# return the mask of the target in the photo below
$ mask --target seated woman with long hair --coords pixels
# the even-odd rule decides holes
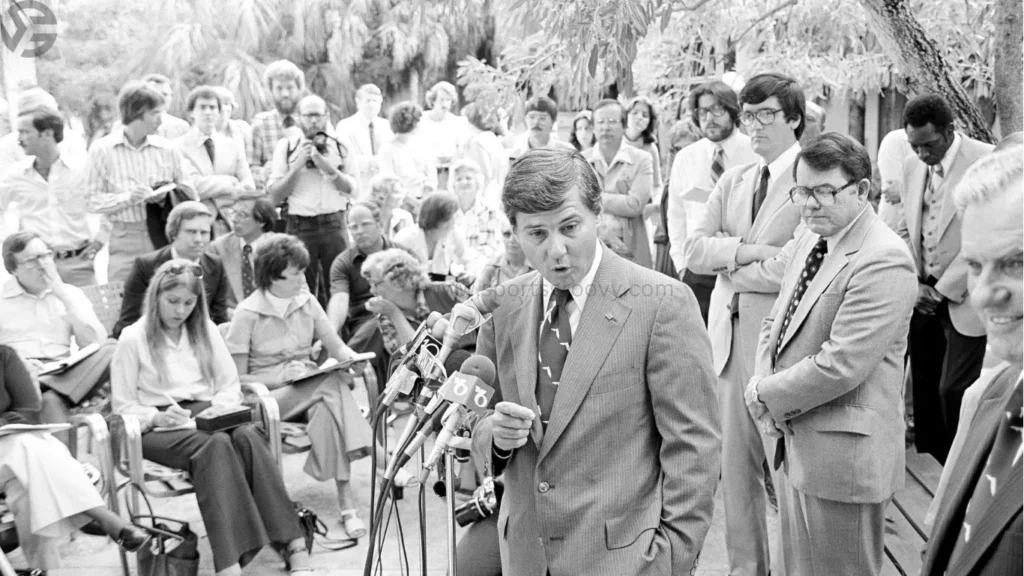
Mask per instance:
[[[129,523],[110,511],[79,463],[73,458],[65,445],[45,430],[12,434],[0,437],[0,492],[6,493],[5,502],[13,515],[23,553],[32,569],[45,570],[61,568],[61,560],[57,546],[63,538],[92,521],[126,550],[136,551],[149,539],[146,531]],[[39,394],[26,368],[15,351],[7,346],[0,346],[0,426],[12,424],[38,424],[41,405]]]
[[[209,408],[239,406],[242,398],[238,372],[226,344],[208,315],[202,280],[202,268],[188,260],[176,259],[164,263],[155,273],[146,292],[142,318],[123,330],[111,366],[112,401],[114,412],[136,416],[143,428],[142,445],[145,459],[190,472],[199,507],[209,537],[218,576],[241,574],[241,567],[249,563],[264,546],[271,544],[282,553],[293,574],[311,574],[303,530],[266,441],[251,424],[213,433],[190,429],[172,429],[188,424],[192,417]]]
[[[307,431],[312,446],[303,471],[318,481],[334,480],[337,488],[342,525],[350,537],[357,538],[365,535],[366,527],[357,514],[354,495],[350,484],[351,462],[369,455],[372,444],[372,430],[359,409],[352,392],[353,380],[347,372],[335,371],[303,379],[307,375],[318,367],[311,357],[314,341],[320,340],[330,356],[341,363],[355,354],[344,344],[333,329],[325,312],[308,290],[304,273],[311,260],[302,240],[290,235],[271,234],[257,243],[255,257],[255,291],[238,306],[226,338],[242,380],[264,383],[279,404],[283,421],[308,419]],[[395,483],[404,486],[410,482],[410,473],[402,471]],[[378,462],[382,467],[387,457],[378,445]]]

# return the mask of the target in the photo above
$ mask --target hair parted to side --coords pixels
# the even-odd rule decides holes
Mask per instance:
[[[268,65],[264,73],[264,84],[268,90],[272,90],[273,86],[273,82],[277,81],[282,84],[291,81],[295,82],[299,92],[305,91],[305,76],[299,68],[293,63],[287,60],[278,60]]]
[[[637,96],[630,100],[626,109],[627,119],[630,112],[637,106],[646,106],[648,111],[649,118],[649,122],[646,128],[641,132],[640,137],[641,142],[645,144],[652,144],[657,142],[658,116],[655,106],[652,100],[644,96]]]
[[[552,99],[542,95],[531,98],[527,101],[525,106],[524,115],[532,111],[538,111],[549,115],[553,122],[557,120],[558,110],[558,106]]]
[[[954,202],[958,213],[962,215],[968,205],[984,203],[1006,194],[1015,195],[1019,198],[1024,197],[1024,147],[1018,145],[1008,147],[984,156],[969,167],[953,193]]]
[[[952,110],[946,100],[938,94],[926,94],[914,98],[909,101],[904,109],[903,122],[903,127],[921,128],[930,123],[934,126],[937,131],[945,131],[954,123],[954,116]]]
[[[172,242],[176,239],[183,222],[199,217],[207,217],[211,219],[211,224],[213,216],[209,209],[205,205],[198,201],[190,201],[181,202],[174,207],[169,214],[165,226],[165,234],[168,240]]]
[[[219,100],[221,107],[229,106],[233,109],[238,108],[236,96],[231,90],[224,86],[212,86]]]
[[[190,112],[194,111],[195,105],[200,98],[205,99],[213,99],[217,104],[218,111],[222,108],[223,102],[215,87],[208,85],[201,85],[191,90],[186,99],[186,110]]]
[[[454,217],[459,209],[459,201],[454,193],[444,190],[440,190],[425,197],[422,202],[420,209],[419,226],[425,231],[429,231],[437,228]]]
[[[159,297],[166,292],[183,287],[187,288],[196,298],[196,305],[183,325],[194,354],[199,362],[203,377],[208,382],[214,382],[214,372],[208,307],[202,278],[193,272],[197,264],[185,259],[172,259],[159,267],[151,279],[145,294],[142,315],[147,346],[161,380],[165,382],[168,369],[164,360],[164,353],[167,347],[163,320],[160,316]]]
[[[20,231],[7,236],[4,240],[2,246],[2,254],[4,265],[7,271],[11,273],[16,271],[18,264],[16,255],[22,252],[26,249],[28,243],[35,239],[41,239],[37,233],[30,231]]]
[[[51,130],[55,143],[59,143],[63,141],[65,123],[63,118],[59,113],[43,108],[38,108],[34,110],[21,112],[18,117],[27,116],[31,117],[33,128],[40,133],[46,130]]]
[[[144,81],[132,81],[125,84],[119,93],[118,102],[122,125],[126,126],[143,117],[144,114],[165,104],[164,96],[148,87]]]
[[[517,215],[522,214],[533,214],[554,210],[566,202],[569,194],[574,190],[578,191],[586,208],[596,215],[601,213],[602,205],[601,200],[602,188],[596,173],[584,157],[576,150],[544,148],[528,151],[513,163],[505,180],[502,191],[502,207],[514,229],[517,225]]]
[[[438,96],[443,94],[449,97],[453,102],[453,107],[458,101],[457,91],[454,86],[450,83],[446,81],[440,81],[432,86],[425,95],[425,102],[429,110],[432,109]]]
[[[682,99],[680,109],[677,113],[677,119],[682,119],[683,109],[683,102],[687,103],[692,113],[692,123],[700,129],[700,121],[696,114],[700,98],[706,95],[714,96],[720,105],[726,110],[734,126],[739,126],[739,116],[741,109],[736,92],[727,84],[719,80],[715,80],[700,85],[692,90],[687,99]]]
[[[812,169],[817,172],[827,172],[839,168],[849,180],[871,179],[872,167],[870,157],[866,149],[854,139],[846,135],[835,132],[830,132],[821,135],[814,139],[798,153],[797,158],[793,165],[793,174],[795,178],[798,165],[802,162]]]
[[[361,270],[362,276],[373,284],[375,280],[386,280],[407,291],[418,291],[428,283],[428,278],[420,262],[413,256],[404,250],[397,248],[392,248],[373,253],[364,261]]]
[[[799,119],[799,123],[794,131],[796,139],[800,138],[804,131],[806,123],[806,116],[805,112],[806,98],[802,89],[797,81],[793,78],[782,74],[772,72],[759,74],[751,78],[739,93],[740,104],[759,104],[774,96],[778,99],[786,121],[791,121]]]
[[[411,101],[403,101],[391,108],[389,118],[390,128],[394,134],[403,134],[411,132],[416,128],[423,114],[423,110],[415,103]]]
[[[310,265],[310,256],[304,243],[296,237],[288,234],[276,233],[269,233],[264,235],[254,244],[254,282],[257,289],[267,290],[273,282],[281,279],[285,270],[291,266],[304,270]]]

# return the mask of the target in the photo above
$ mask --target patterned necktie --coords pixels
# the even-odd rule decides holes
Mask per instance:
[[[712,185],[715,185],[724,172],[724,166],[723,149],[721,145],[717,145],[714,152],[710,170]]]
[[[251,245],[247,243],[243,245],[242,254],[242,280],[244,297],[248,297],[254,290],[254,273],[251,259],[252,249]]]
[[[759,211],[766,197],[768,189],[770,174],[767,164],[762,170],[758,186],[755,192],[753,200],[752,221],[756,220]]]
[[[215,161],[215,152],[214,143],[212,138],[207,138],[203,144],[205,148],[212,166]]]
[[[570,291],[555,288],[551,295],[549,304],[542,323],[538,348],[539,367],[538,371],[537,396],[542,425],[546,431],[565,361],[567,357],[572,338],[567,306],[571,296]]]
[[[827,252],[827,242],[825,238],[820,238],[807,257],[798,283],[795,288],[786,311],[774,351],[773,362],[777,359],[789,325],[802,298],[810,284],[816,275]],[[784,438],[778,438],[773,465],[776,470],[781,466],[785,453],[785,445]]]
[[[374,124],[372,120],[369,124],[369,132],[371,148],[371,154],[376,156],[379,145],[378,139],[374,128]]]
[[[952,566],[972,538],[972,528],[983,522],[986,515],[999,493],[1009,490],[1021,490],[1021,485],[1010,485],[1007,476],[1019,462],[1022,456],[1022,405],[1024,398],[1022,391],[1022,380],[1017,379],[1001,419],[986,463],[976,481],[973,493],[968,503],[961,531],[952,551],[948,565]]]
[[[936,194],[936,190],[941,183],[936,181],[944,177],[944,172],[941,164],[937,164],[929,168],[927,175],[926,190],[926,201],[931,202]]]
[[[285,116],[282,121],[282,126],[286,129],[293,127],[295,123],[294,119],[290,116]]]

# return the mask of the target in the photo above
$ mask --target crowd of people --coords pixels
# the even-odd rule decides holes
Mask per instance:
[[[390,362],[432,312],[447,313],[476,294],[500,294],[502,303],[473,346],[499,366],[494,412],[474,432],[476,481],[505,472],[505,507],[472,527],[460,552],[460,574],[683,574],[697,564],[720,474],[730,575],[879,574],[883,559],[885,511],[904,478],[905,442],[945,464],[925,574],[996,573],[1020,557],[1022,152],[1018,133],[996,150],[955,130],[953,112],[940,95],[921,95],[907,103],[901,128],[885,137],[874,164],[866,148],[847,136],[825,130],[825,113],[784,73],[758,73],[737,90],[718,80],[696,86],[677,106],[678,125],[661,141],[657,106],[646,97],[601,100],[573,117],[565,141],[556,132],[560,107],[542,94],[524,103],[525,133],[510,136],[507,110],[472,101],[459,109],[456,87],[439,81],[423,102],[399,101],[382,117],[383,92],[371,83],[357,88],[355,114],[335,122],[324,99],[308,90],[301,69],[283,59],[267,66],[264,80],[274,106],[248,121],[232,118],[236,97],[223,86],[196,86],[184,101],[187,121],[171,115],[171,81],[155,73],[121,88],[115,116],[87,138],[72,130],[54,98],[39,87],[18,96],[16,130],[0,139],[0,210],[16,204],[21,221],[2,243],[3,266],[12,274],[0,290],[0,424],[66,422],[72,412],[97,405],[140,420],[144,458],[190,472],[219,575],[238,575],[262,547],[273,545],[294,575],[311,573],[308,552],[284,482],[265,439],[251,425],[211,434],[187,426],[198,414],[241,404],[246,383],[263,384],[279,405],[282,421],[304,423],[310,442],[305,474],[336,485],[341,530],[354,539],[367,534],[359,499],[350,486],[352,462],[376,452],[380,466],[388,459],[364,415],[380,390],[362,390],[347,371],[312,375],[322,363],[373,351],[376,382],[388,381]],[[148,535],[108,511],[57,435],[35,432],[0,436],[0,483],[33,569],[59,567],[54,541],[92,519],[129,551],[139,549]],[[82,288],[97,284],[95,257],[108,250],[107,283],[123,283],[123,307],[109,334]],[[781,524],[780,559],[769,558],[768,487],[774,487]],[[98,349],[63,373],[46,375],[44,366],[94,343]],[[970,527],[1000,503],[1015,511],[997,526]],[[403,469],[394,480],[399,487],[417,481]],[[999,368],[981,377],[986,357]]]

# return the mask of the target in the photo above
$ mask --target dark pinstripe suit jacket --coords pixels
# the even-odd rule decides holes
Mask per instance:
[[[591,576],[690,575],[710,525],[719,471],[720,429],[710,344],[693,292],[680,282],[629,262],[605,249],[570,348],[546,433],[536,418],[527,444],[516,450],[504,470],[506,489],[498,522],[504,576],[585,575]],[[495,360],[502,397],[536,411],[537,345],[543,297],[539,272],[512,279],[494,290],[501,305],[480,331],[477,352]],[[476,448],[490,454],[492,422],[487,417],[473,431]]]
[[[1022,482],[1022,461],[1018,460],[1008,479],[1013,489],[1000,493],[990,507],[990,511],[983,522],[973,528],[970,542],[954,564],[949,564],[950,554],[960,533],[967,504],[975,486],[974,480],[986,461],[993,438],[1014,384],[1020,375],[1011,368],[999,376],[989,386],[979,402],[979,407],[970,425],[970,433],[950,478],[949,486],[938,511],[935,525],[926,550],[922,576],[1020,576],[1024,565],[1022,519]]]

